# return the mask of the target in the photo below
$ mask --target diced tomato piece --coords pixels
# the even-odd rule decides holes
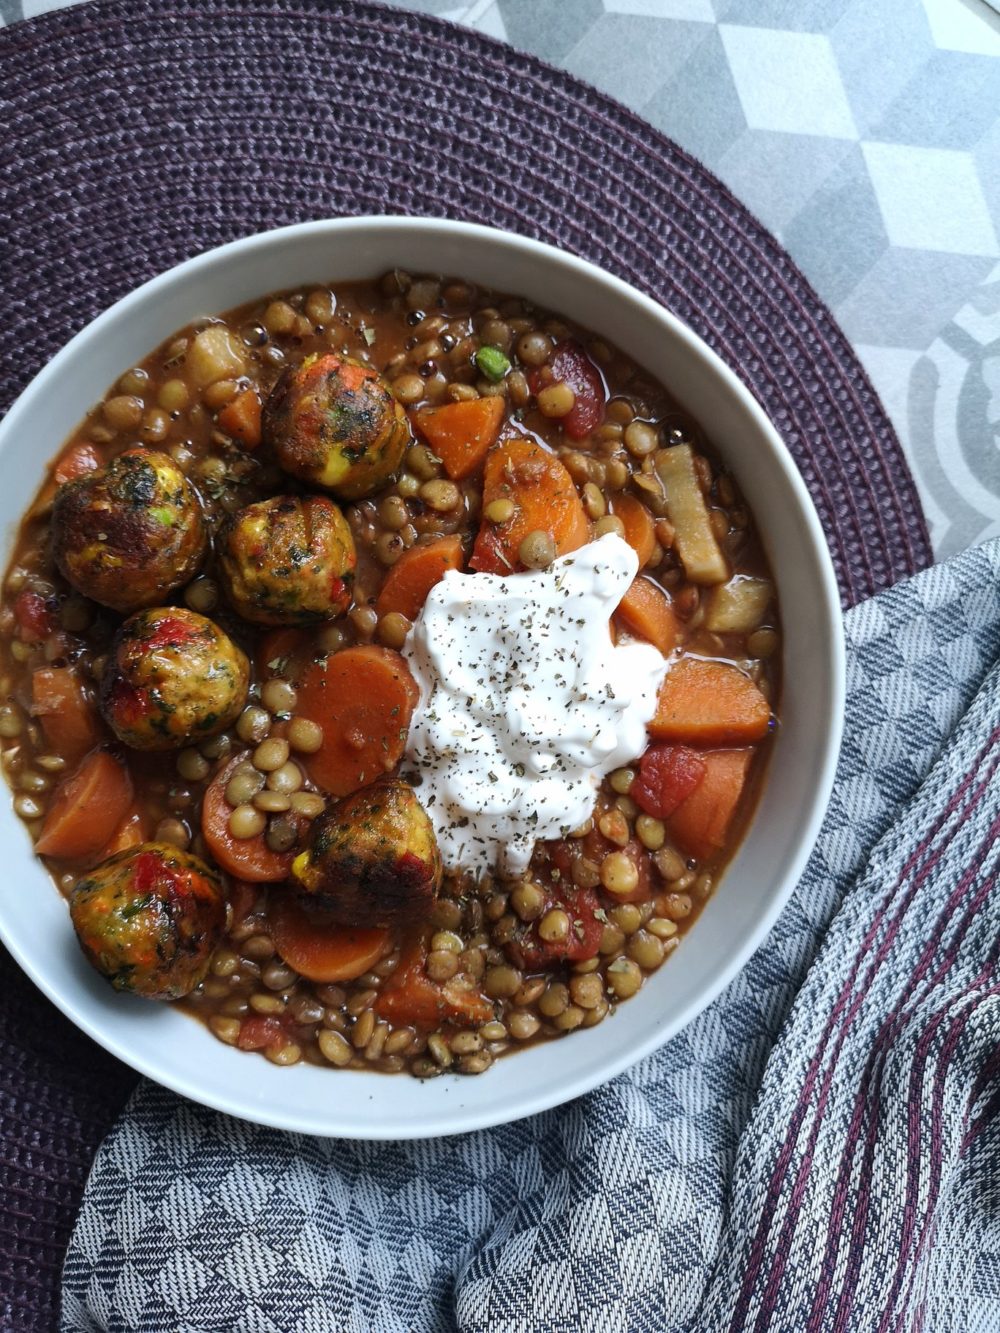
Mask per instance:
[[[474,1026],[487,1021],[493,1016],[493,1003],[479,991],[462,989],[455,981],[436,983],[426,975],[427,941],[423,933],[419,933],[404,946],[398,966],[385,983],[374,1007],[379,1016],[397,1025],[412,1025],[425,1030],[431,1030],[445,1022],[461,1026]]]
[[[629,790],[629,796],[645,813],[660,819],[668,818],[687,798],[703,780],[706,770],[705,757],[689,747],[669,745],[653,745],[648,748],[640,761],[638,773]]]
[[[600,372],[578,341],[570,339],[556,345],[548,363],[553,382],[563,381],[572,388],[576,400],[572,409],[560,422],[566,435],[574,439],[583,439],[601,423],[607,398],[604,382]],[[545,380],[540,369],[531,372],[528,377],[529,386],[535,394],[544,386]]]
[[[238,1048],[245,1051],[265,1049],[285,1041],[288,1034],[286,1026],[280,1018],[268,1015],[250,1015],[242,1020],[237,1041]]]
[[[101,460],[93,445],[84,441],[74,445],[62,455],[56,464],[53,473],[53,478],[57,484],[63,484],[100,468]]]
[[[16,597],[13,608],[20,639],[29,643],[38,643],[45,639],[55,625],[55,619],[45,598],[35,591],[24,589]]]
[[[550,891],[550,898],[543,913],[534,921],[523,925],[508,946],[511,958],[522,970],[533,971],[541,970],[560,962],[576,962],[591,958],[597,954],[603,931],[603,923],[597,916],[600,904],[595,890],[574,886],[569,880],[560,879],[551,885],[544,886]],[[570,920],[569,934],[564,940],[544,941],[538,933],[538,923],[542,916],[555,907],[566,912]]]
[[[608,854],[614,852],[625,853],[636,867],[638,879],[635,888],[627,894],[610,894],[601,889],[601,900],[612,903],[645,901],[653,896],[653,881],[649,855],[636,839],[630,839],[623,847],[604,837],[596,826],[580,841],[580,848],[583,855],[599,866]],[[600,814],[595,811],[595,820]]]

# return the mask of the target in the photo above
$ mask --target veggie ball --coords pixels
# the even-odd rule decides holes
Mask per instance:
[[[71,918],[85,956],[116,990],[133,992],[151,999],[173,1000],[189,993],[204,977],[211,956],[222,937],[225,920],[225,899],[218,874],[199,858],[166,843],[143,843],[108,858],[76,883],[70,901]]]
[[[405,782],[392,779],[366,787],[335,804],[314,822],[310,847],[294,859],[291,873],[301,889],[323,901],[332,919],[349,926],[391,926],[424,917],[441,887],[442,863],[433,828],[413,789]]]
[[[100,705],[105,719],[122,742],[138,750],[158,751],[174,749],[219,733],[237,717],[246,702],[250,668],[246,656],[215,623],[185,608],[161,607],[137,612],[122,624],[116,635],[101,686]]]
[[[356,554],[352,533],[339,508],[327,498],[280,496],[245,507],[233,516],[221,543],[221,571],[231,604],[246,620],[269,625],[309,625],[336,617],[349,606]]]
[[[407,415],[380,374],[356,361],[333,353],[308,355],[298,366],[287,369],[278,381],[265,404],[262,419],[263,439],[273,450],[281,468],[307,483],[321,487],[349,500],[368,496],[388,482],[397,470],[411,438]]]
[[[161,602],[173,591],[190,580],[202,562],[207,546],[206,524],[199,498],[176,463],[167,454],[136,447],[119,454],[107,466],[59,486],[54,499],[52,517],[53,553],[61,573],[80,593],[123,614]]]

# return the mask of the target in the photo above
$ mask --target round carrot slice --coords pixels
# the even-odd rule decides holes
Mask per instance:
[[[316,982],[327,983],[353,980],[372,968],[391,949],[392,937],[388,930],[381,928],[352,928],[327,921],[303,904],[299,896],[290,891],[272,892],[268,912],[273,942],[284,961],[302,975]]]
[[[264,834],[245,839],[235,838],[229,829],[229,820],[232,810],[225,796],[226,787],[237,766],[249,758],[249,752],[242,752],[234,757],[221,768],[205,792],[202,805],[202,831],[207,847],[220,867],[237,878],[255,883],[278,882],[288,878],[294,851],[279,853],[268,847]]]
[[[319,751],[304,760],[315,785],[338,797],[347,795],[392,771],[403,756],[411,716],[420,693],[404,659],[396,651],[372,645],[344,649],[306,667],[299,684],[296,713],[316,723],[323,729],[324,741]]]

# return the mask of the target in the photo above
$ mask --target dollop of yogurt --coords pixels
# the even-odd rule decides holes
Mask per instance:
[[[435,828],[445,866],[491,868],[512,876],[526,871],[536,840],[564,836],[591,816],[602,776],[641,753],[667,663],[657,649],[644,644],[613,645],[608,621],[638,571],[637,558],[629,544],[610,533],[539,571],[507,575],[448,573],[434,586],[402,650],[421,692],[408,736],[407,757],[420,773],[419,797]]]

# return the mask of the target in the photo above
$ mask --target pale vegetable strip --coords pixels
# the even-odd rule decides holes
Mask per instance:
[[[654,467],[664,488],[668,517],[675,530],[675,543],[688,578],[697,584],[715,584],[724,582],[729,576],[728,564],[712,529],[706,504],[698,480],[691,448],[687,445],[677,445],[659,453]]]
[[[709,595],[706,609],[705,628],[712,632],[729,633],[750,633],[762,624],[767,610],[773,599],[774,591],[770,580],[754,577],[737,575],[726,583],[714,587]]]

